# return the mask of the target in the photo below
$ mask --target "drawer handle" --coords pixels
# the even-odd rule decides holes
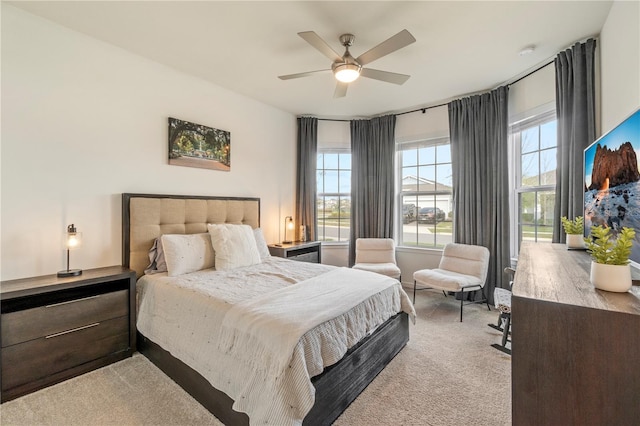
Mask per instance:
[[[97,322],[99,323],[95,323],[88,325],[65,331],[45,336],[45,340],[46,339],[52,338],[82,330],[94,327],[99,325],[101,323]]]
[[[91,299],[97,298],[101,295],[96,295],[87,297],[84,298],[76,299],[68,301],[47,305],[44,307],[49,308],[56,307],[62,305],[83,301]]]

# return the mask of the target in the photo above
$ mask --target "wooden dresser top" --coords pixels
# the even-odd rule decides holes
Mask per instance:
[[[628,293],[616,293],[595,289],[589,280],[591,259],[587,251],[575,250],[568,250],[564,244],[558,244],[523,242],[519,253],[518,262],[513,288],[513,296],[584,307],[594,309],[598,309],[640,315],[640,282],[636,281]]]

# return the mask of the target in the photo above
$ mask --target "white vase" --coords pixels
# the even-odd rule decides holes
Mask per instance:
[[[631,288],[632,284],[630,265],[614,265],[602,264],[592,261],[591,264],[590,281],[596,288],[607,291],[614,292],[626,292]]]
[[[584,240],[582,234],[567,234],[566,237],[566,243],[567,249],[584,249],[585,245]]]

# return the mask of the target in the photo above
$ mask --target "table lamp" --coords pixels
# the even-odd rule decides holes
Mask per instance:
[[[62,277],[77,276],[82,274],[82,269],[70,269],[69,264],[70,250],[77,248],[81,245],[82,233],[78,232],[74,224],[68,225],[67,231],[65,235],[65,244],[67,251],[67,266],[66,270],[60,271],[57,274],[58,277]]]
[[[292,243],[292,240],[287,239],[287,232],[288,230],[292,231],[294,230],[294,226],[293,217],[291,216],[287,216],[285,217],[285,221],[284,240],[281,242],[284,244],[288,244]]]

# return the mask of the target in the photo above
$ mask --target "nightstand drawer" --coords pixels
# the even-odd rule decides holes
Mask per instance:
[[[128,290],[120,290],[115,292],[99,294],[91,296],[9,313],[3,314],[1,320],[2,346],[6,347],[46,336],[114,318],[128,315]]]
[[[318,252],[309,252],[311,253],[306,253],[290,256],[289,255],[288,259],[304,262],[315,263],[319,263],[319,256]]]
[[[273,244],[268,246],[271,255],[297,261],[313,263],[321,263],[321,243],[316,241],[311,241],[309,242],[298,242],[277,244]]]
[[[122,317],[85,325],[76,329],[67,330],[26,342],[3,348],[2,353],[2,390],[4,391],[105,356],[116,352],[129,350],[129,320],[128,315]]]

